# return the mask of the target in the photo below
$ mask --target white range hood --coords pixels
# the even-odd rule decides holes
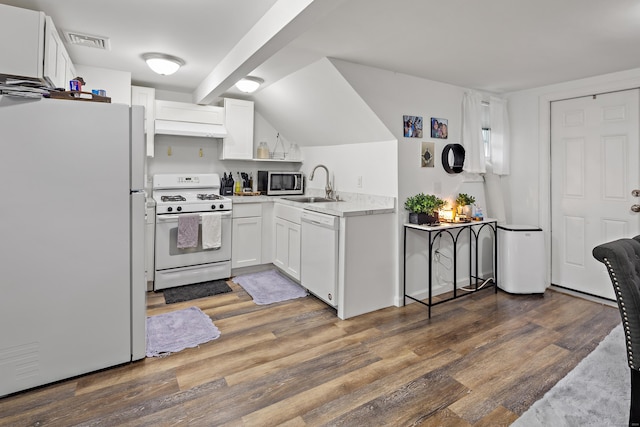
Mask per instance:
[[[224,125],[225,121],[225,112],[223,107],[204,105],[200,105],[178,102],[160,100],[156,100],[155,105],[155,134],[174,135],[195,137],[216,138],[223,138],[227,137],[227,131]]]
[[[155,134],[173,135],[197,137],[220,138],[225,138],[227,135],[227,131],[224,125],[204,123],[198,123],[182,121],[162,120],[155,120]]]

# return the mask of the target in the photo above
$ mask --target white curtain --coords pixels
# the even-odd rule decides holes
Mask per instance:
[[[490,110],[491,146],[490,159],[493,173],[497,175],[508,175],[510,172],[510,151],[509,122],[507,108],[507,100],[495,97],[490,97]]]
[[[475,92],[465,92],[463,99],[462,135],[461,142],[465,149],[465,158],[463,170],[468,173],[486,173],[486,162],[484,148],[484,143],[482,137],[482,98],[480,94]]]

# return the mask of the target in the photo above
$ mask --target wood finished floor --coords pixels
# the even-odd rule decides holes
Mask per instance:
[[[334,311],[312,296],[268,306],[256,306],[239,285],[229,282],[234,292],[167,306],[161,293],[148,295],[148,313],[152,315],[196,305],[210,316],[223,335],[217,340],[161,358],[150,358],[0,399],[0,426],[165,426],[176,425],[201,426],[308,426],[325,425],[348,426],[507,426],[587,355],[620,321],[617,309],[549,290],[543,296],[514,296],[486,289],[474,295],[434,307],[429,320],[425,307],[418,304],[389,308],[344,321],[338,319]]]

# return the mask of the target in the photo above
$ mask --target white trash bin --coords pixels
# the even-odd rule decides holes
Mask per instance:
[[[509,293],[520,294],[543,294],[547,287],[546,278],[547,274],[543,230],[536,226],[507,224],[497,226],[498,243],[498,275],[497,280],[499,288]]]

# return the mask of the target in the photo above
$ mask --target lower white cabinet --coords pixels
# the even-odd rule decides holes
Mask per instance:
[[[300,261],[301,225],[279,218],[275,218],[275,236],[274,265],[282,270],[290,276],[298,280],[300,279]]]
[[[296,280],[300,280],[301,252],[301,219],[302,209],[284,205],[276,204],[274,208],[274,257],[273,264],[281,270]]]
[[[231,264],[232,268],[237,268],[258,265],[262,262],[262,203],[235,203],[233,207],[232,234],[232,255]]]

